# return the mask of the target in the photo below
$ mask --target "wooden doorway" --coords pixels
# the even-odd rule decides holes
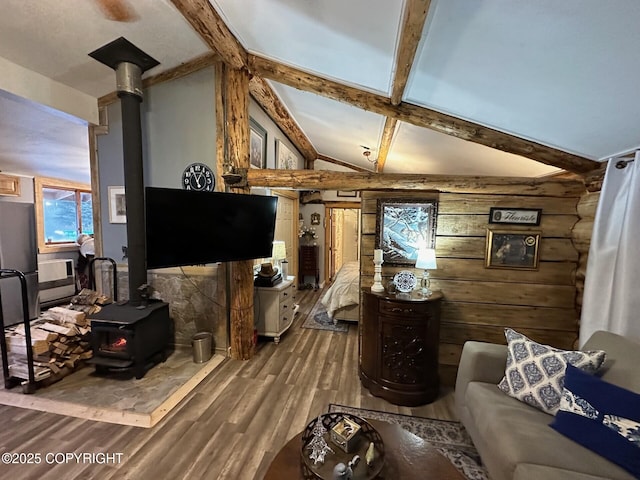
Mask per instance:
[[[289,263],[289,275],[297,275],[298,267],[298,216],[299,210],[298,193],[291,191],[273,190],[272,195],[278,197],[278,201],[276,219],[276,224],[274,240],[281,240],[285,242],[286,252],[286,258]]]
[[[331,282],[344,263],[350,261],[358,261],[360,257],[360,204],[353,202],[331,202],[325,204],[325,217],[327,221],[325,232],[325,283]]]

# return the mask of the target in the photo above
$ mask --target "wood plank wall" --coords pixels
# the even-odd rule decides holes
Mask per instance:
[[[362,191],[361,285],[365,287],[373,285],[373,253],[375,242],[377,200],[381,198],[438,199],[436,250],[438,269],[431,272],[431,289],[443,291],[440,339],[440,376],[443,384],[453,386],[463,344],[468,340],[504,343],[504,327],[511,327],[538,341],[561,348],[572,348],[578,336],[578,317],[576,307],[576,273],[579,255],[572,241],[572,230],[578,220],[577,207],[579,197],[564,197],[400,191]],[[485,269],[486,238],[490,207],[542,208],[541,226],[528,227],[505,225],[490,225],[501,230],[541,230],[539,270]],[[399,270],[410,269],[405,266],[383,265],[382,273],[384,286]]]

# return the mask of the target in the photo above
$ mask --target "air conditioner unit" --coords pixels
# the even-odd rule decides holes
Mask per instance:
[[[76,294],[76,282],[74,264],[73,259],[59,259],[38,262],[39,297],[41,306],[47,306],[61,301]]]

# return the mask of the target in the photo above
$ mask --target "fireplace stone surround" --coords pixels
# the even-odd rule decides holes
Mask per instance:
[[[228,347],[228,332],[226,314],[225,264],[218,264],[209,266],[194,266],[149,270],[147,274],[148,283],[152,289],[152,298],[156,298],[168,303],[170,315],[174,323],[176,346],[191,348],[191,339],[196,333],[205,331],[212,333],[214,349],[217,353],[226,355]],[[113,284],[112,271],[107,264],[96,266],[97,291],[111,296],[111,288]],[[127,264],[117,264],[118,283],[118,300],[126,300],[128,293],[128,275]]]

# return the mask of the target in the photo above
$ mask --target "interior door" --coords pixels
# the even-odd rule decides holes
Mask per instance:
[[[346,206],[337,206],[328,208],[327,217],[329,220],[329,233],[327,237],[328,242],[327,249],[325,256],[328,260],[328,264],[326,269],[327,275],[327,280],[332,281],[344,263],[351,261],[357,261],[359,257],[360,213],[360,208],[355,208],[350,205]]]
[[[295,275],[298,270],[298,258],[297,254],[298,248],[298,238],[297,234],[298,228],[298,210],[299,212],[297,193],[293,192],[277,191],[273,191],[272,194],[278,197],[275,234],[274,235],[274,240],[284,240],[286,249],[286,258],[289,263],[289,275]]]

